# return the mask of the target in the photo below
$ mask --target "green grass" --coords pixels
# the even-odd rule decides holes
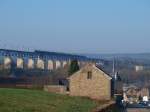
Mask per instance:
[[[34,90],[18,89],[10,89],[0,88],[0,112],[91,112],[91,110],[97,106],[97,103],[91,100],[84,98],[76,97],[72,97],[50,93],[45,92],[41,91]]]

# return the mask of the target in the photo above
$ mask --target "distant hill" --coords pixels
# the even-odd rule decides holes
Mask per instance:
[[[122,54],[82,54],[85,56],[92,58],[108,59],[119,58],[128,58],[135,59],[146,60],[150,60],[150,53],[134,53],[136,54],[132,53],[134,54],[130,53],[126,53]]]
[[[134,54],[130,53],[123,53],[125,54],[121,53],[123,54],[83,54],[83,55],[88,57],[89,58],[96,58],[105,60],[110,61],[114,60],[115,59],[119,60],[117,61],[129,62],[133,62],[139,64],[145,65],[146,66],[150,66],[150,53],[134,53],[136,54],[132,53]]]

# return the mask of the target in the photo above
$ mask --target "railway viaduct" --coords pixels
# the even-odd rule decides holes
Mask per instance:
[[[36,50],[33,52],[22,51],[12,50],[4,49],[0,49],[0,61],[2,66],[3,64],[4,69],[10,69],[12,67],[23,69],[33,69],[50,70],[56,70],[56,69],[65,67],[68,64],[70,64],[70,61],[75,59],[78,60],[79,65],[81,66],[85,64],[87,62],[91,61],[91,60],[84,56],[75,55],[62,53],[50,52]]]

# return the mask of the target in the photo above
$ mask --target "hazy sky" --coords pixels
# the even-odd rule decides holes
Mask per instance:
[[[38,49],[52,51],[70,52],[81,53],[125,53],[150,52],[150,0],[0,0],[0,47],[10,48],[15,49],[28,49],[26,48],[34,49]]]

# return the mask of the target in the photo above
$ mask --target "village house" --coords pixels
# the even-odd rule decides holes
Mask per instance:
[[[135,86],[131,86],[127,87],[124,91],[124,100],[128,102],[139,102],[139,100],[140,100],[144,101],[146,97],[147,101],[149,98],[149,91],[148,87],[145,87],[139,88]]]
[[[69,78],[69,90],[70,88],[69,94],[72,96],[79,96],[88,97],[92,99],[101,100],[111,100],[112,94],[112,78],[110,76],[100,69],[93,64],[89,64],[85,66],[71,76]]]

